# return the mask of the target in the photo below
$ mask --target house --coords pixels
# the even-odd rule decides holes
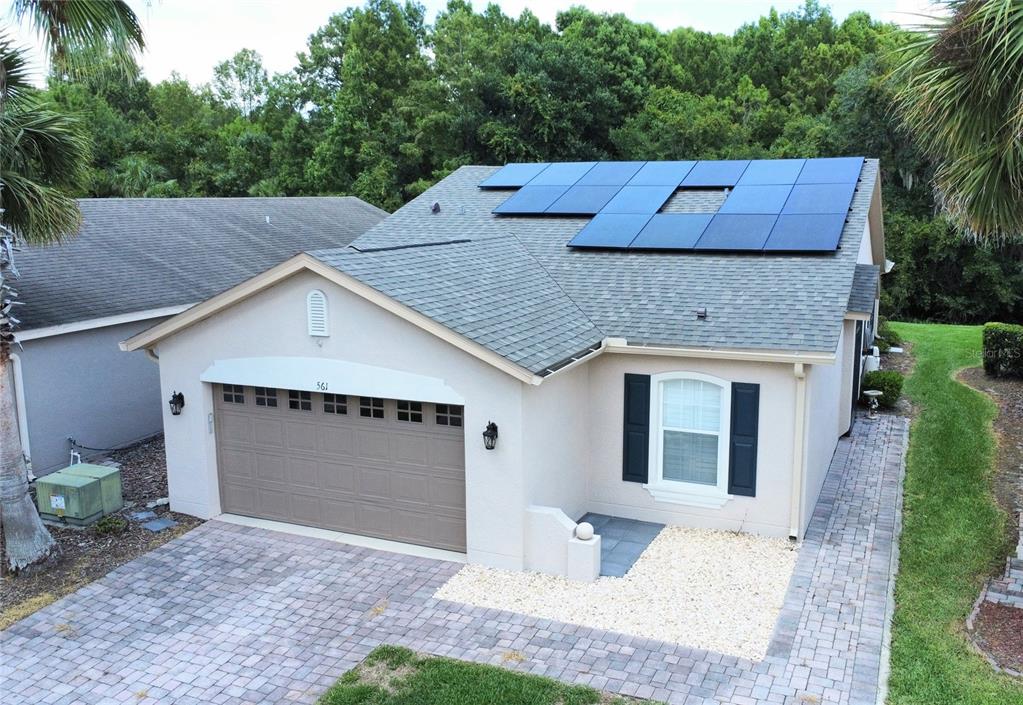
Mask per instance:
[[[587,512],[800,539],[805,530],[838,439],[852,428],[863,349],[871,342],[884,244],[877,160],[839,158],[806,160],[567,163],[460,168],[347,246],[309,250],[128,339],[121,347],[159,356],[162,398],[183,394],[179,416],[164,407],[171,508],[201,517],[241,515],[465,553],[469,562],[526,570],[564,552],[574,521]],[[568,532],[550,531],[550,516],[557,516]]]
[[[96,453],[88,448],[114,448],[161,432],[163,406],[167,405],[160,392],[158,366],[144,356],[123,356],[117,343],[308,248],[343,246],[379,222],[387,213],[356,198],[268,198],[80,199],[83,222],[77,237],[57,246],[26,247],[15,255],[21,277],[12,282],[24,304],[15,312],[21,320],[13,356],[18,417],[23,449],[36,476],[68,465],[72,448],[68,438],[74,438],[83,457]]]

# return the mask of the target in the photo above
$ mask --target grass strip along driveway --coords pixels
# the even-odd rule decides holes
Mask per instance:
[[[963,623],[987,576],[999,572],[1008,548],[1005,515],[997,505],[990,486],[996,446],[991,426],[997,407],[988,397],[954,380],[957,370],[981,364],[981,327],[897,323],[896,330],[912,344],[917,364],[904,389],[919,413],[911,426],[905,485],[903,527],[900,545],[900,571],[897,582],[889,702],[895,705],[1019,705],[1023,702],[1023,685],[997,673],[967,644]]]
[[[346,673],[319,701],[320,705],[585,705],[600,703],[604,705],[626,705],[637,702],[629,698],[611,697],[589,687],[567,685],[548,678],[519,673],[488,665],[463,662],[440,657],[421,656],[408,649],[391,646],[380,646],[370,653],[362,664]]]

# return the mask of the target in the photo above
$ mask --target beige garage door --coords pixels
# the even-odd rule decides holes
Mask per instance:
[[[224,512],[283,521],[458,551],[465,551],[465,500],[462,407],[419,402],[214,384],[221,504]]]

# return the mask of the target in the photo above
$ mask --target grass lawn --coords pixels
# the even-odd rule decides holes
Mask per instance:
[[[570,686],[551,679],[518,673],[492,666],[464,662],[438,657],[424,657],[402,647],[381,646],[374,650],[361,665],[346,673],[319,701],[320,705],[583,705],[594,703],[624,705],[637,702],[624,698],[611,698],[594,689],[580,686]]]
[[[953,379],[958,369],[981,364],[981,328],[925,324],[895,324],[897,332],[913,344],[916,366],[904,389],[919,412],[911,427],[905,486],[903,531],[900,543],[900,571],[897,582],[889,702],[895,705],[1018,705],[1023,704],[1023,684],[996,674],[984,659],[974,653],[965,639],[963,623],[987,576],[999,572],[1008,548],[1005,515],[994,501],[990,481],[996,447],[990,424],[998,411],[992,400]]]

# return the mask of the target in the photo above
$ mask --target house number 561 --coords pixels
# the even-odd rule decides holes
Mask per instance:
[[[316,387],[318,391],[327,391],[328,389],[328,383],[323,381],[319,381],[316,383]]]

